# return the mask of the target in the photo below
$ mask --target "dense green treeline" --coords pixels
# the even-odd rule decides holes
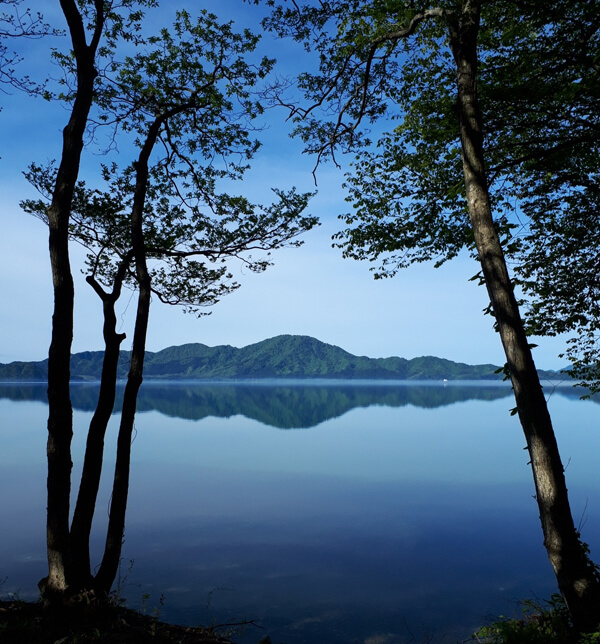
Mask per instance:
[[[420,380],[494,380],[501,379],[497,366],[489,364],[469,365],[431,356],[409,359],[394,357],[376,359],[353,355],[336,346],[327,344],[307,336],[281,335],[240,349],[230,346],[211,347],[201,344],[189,344],[167,348],[158,352],[146,354],[146,379],[225,379],[286,378],[383,379]],[[47,376],[47,360],[38,362],[16,362],[0,366],[0,380],[44,381]],[[104,355],[102,351],[75,353],[70,360],[73,380],[99,380]],[[118,371],[119,378],[125,378],[129,367],[130,353],[123,350]],[[542,376],[556,376],[555,372],[542,372]]]

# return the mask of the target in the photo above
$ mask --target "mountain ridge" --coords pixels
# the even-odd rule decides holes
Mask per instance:
[[[366,356],[356,356],[335,345],[329,344],[306,335],[280,335],[239,348],[228,345],[209,346],[201,343],[190,343],[168,347],[156,352],[146,351],[145,378],[151,380],[243,380],[276,378],[301,379],[378,380],[499,380],[503,374],[496,373],[499,367],[492,364],[470,365],[432,356],[425,356],[409,359],[394,356],[386,358],[370,358]],[[0,381],[43,382],[47,380],[47,359],[43,361],[0,363]],[[76,381],[91,381],[100,379],[103,351],[86,351],[71,355],[72,378]],[[129,364],[130,351],[122,351],[118,373],[120,379],[126,378]],[[557,372],[539,371],[541,377],[557,376]]]

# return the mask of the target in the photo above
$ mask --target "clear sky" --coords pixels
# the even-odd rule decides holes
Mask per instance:
[[[154,301],[151,313],[148,343],[149,351],[189,342],[243,346],[280,334],[307,334],[356,354],[374,357],[434,355],[468,363],[504,363],[499,337],[492,329],[492,318],[481,313],[487,304],[486,290],[467,280],[479,270],[472,259],[464,255],[439,269],[425,263],[402,271],[395,279],[374,281],[367,263],[342,259],[340,250],[331,248],[331,235],[341,228],[336,216],[351,207],[344,202],[343,171],[326,164],[318,171],[318,194],[310,204],[310,211],[321,218],[322,226],[306,235],[303,247],[275,252],[274,265],[263,274],[237,274],[242,287],[213,307],[211,315],[200,319]],[[52,291],[45,225],[21,212],[18,203],[33,194],[22,173],[32,161],[44,162],[60,156],[61,130],[69,115],[63,106],[25,97],[11,90],[9,94],[0,94],[0,282],[0,362],[43,359],[47,356],[52,312]],[[267,197],[270,187],[314,190],[312,171],[314,160],[301,154],[300,142],[290,140],[283,110],[268,112],[268,130],[263,134],[264,144],[241,188],[249,197]],[[72,261],[76,282],[76,306],[74,351],[102,349],[100,301],[81,276],[83,251],[73,246]],[[258,20],[257,9],[236,0],[213,2],[168,2],[169,9],[185,5],[191,13],[200,6],[216,11],[225,20],[236,20],[242,27]],[[25,60],[22,68],[40,77],[59,72],[49,61],[50,39],[20,43]],[[540,339],[534,356],[540,368],[557,368],[565,364],[557,356],[564,347],[561,340]],[[301,60],[297,52],[265,35],[266,53],[281,60],[285,74]],[[129,349],[136,298],[125,292],[121,312],[121,330],[129,334],[124,346]],[[82,179],[104,160],[91,145],[84,153]],[[63,26],[59,12],[46,1],[37,4],[56,25]],[[167,9],[152,17],[151,24],[165,24]]]

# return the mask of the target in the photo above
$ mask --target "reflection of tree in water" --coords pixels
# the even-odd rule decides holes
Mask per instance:
[[[356,384],[284,384],[238,383],[143,384],[138,401],[138,410],[142,412],[155,410],[167,416],[195,420],[211,417],[228,418],[238,414],[281,429],[309,428],[341,415],[355,408],[366,408],[371,406],[400,407],[409,405],[422,408],[436,408],[470,400],[493,401],[509,396],[511,392],[509,386],[480,384],[474,386],[465,384],[427,385],[400,383]],[[0,397],[17,401],[37,401],[46,403],[46,386],[42,384],[0,384]],[[72,398],[74,408],[85,411],[94,411],[99,387],[90,383],[73,385]],[[578,399],[582,391],[568,387],[562,387],[553,393]],[[119,386],[115,408],[120,410],[123,388]]]

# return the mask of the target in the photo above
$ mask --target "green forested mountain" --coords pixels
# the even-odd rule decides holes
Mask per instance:
[[[147,352],[145,374],[146,379],[192,379],[215,380],[281,378],[365,379],[434,380],[498,379],[497,366],[488,364],[474,366],[430,356],[410,359],[395,357],[374,359],[362,356],[355,356],[336,346],[327,344],[309,336],[280,335],[239,349],[231,346],[210,347],[202,344],[192,344],[170,347],[155,353]],[[47,374],[47,360],[37,362],[16,362],[0,365],[0,381],[44,381]],[[71,362],[73,380],[99,380],[103,353],[97,351],[73,354]],[[129,353],[123,351],[118,375],[124,379],[127,375]]]

